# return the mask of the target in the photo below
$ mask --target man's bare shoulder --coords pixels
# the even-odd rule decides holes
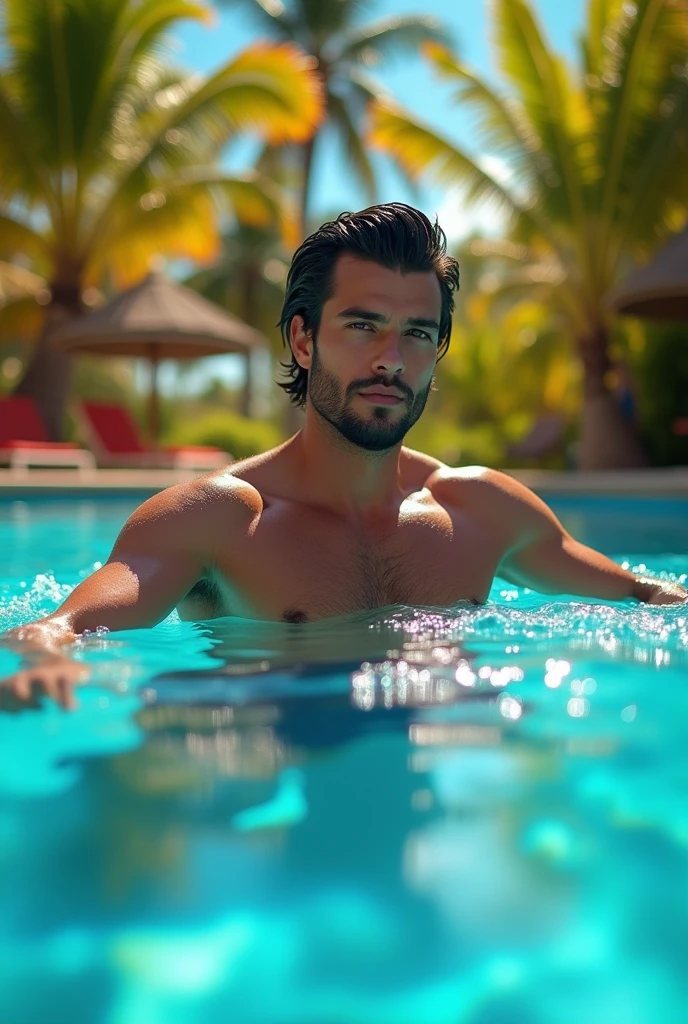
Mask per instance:
[[[484,466],[476,465],[452,467],[439,463],[437,467],[428,481],[428,486],[433,488],[442,487],[447,488],[457,494],[464,494],[468,497],[475,497],[480,495],[511,494],[518,495],[521,491],[530,494],[534,493],[507,473]]]
[[[482,466],[467,466],[455,468],[441,466],[429,478],[426,485],[440,502],[454,505],[479,514],[488,522],[507,523],[517,529],[522,529],[545,516],[556,522],[554,515],[547,506],[532,490],[509,474]]]
[[[138,533],[162,530],[163,534],[186,539],[191,533],[211,539],[215,523],[226,532],[234,527],[238,530],[249,524],[256,515],[260,515],[262,504],[260,493],[248,482],[223,469],[199,478],[169,487],[149,499],[137,508],[128,521],[127,528]]]

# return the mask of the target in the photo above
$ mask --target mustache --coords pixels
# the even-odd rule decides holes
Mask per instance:
[[[411,402],[414,400],[414,394],[411,388],[403,382],[396,376],[389,378],[378,376],[368,378],[355,380],[348,385],[346,391],[347,398],[358,391],[378,385],[390,388],[394,388]]]

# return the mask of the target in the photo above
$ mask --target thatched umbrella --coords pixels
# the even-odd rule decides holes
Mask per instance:
[[[159,432],[159,402],[157,378],[158,365],[163,359],[190,360],[219,354],[238,353],[245,357],[247,366],[247,391],[250,386],[249,360],[252,349],[267,348],[267,341],[259,332],[190,289],[171,280],[161,273],[150,273],[139,285],[118,295],[107,304],[91,313],[72,321],[53,335],[51,342],[63,351],[107,356],[145,358],[151,363],[151,383],[148,418],[151,438],[157,439]]]
[[[658,252],[650,263],[634,271],[610,296],[610,303],[617,313],[651,319],[672,320],[688,320],[688,226],[682,231],[673,236]]]

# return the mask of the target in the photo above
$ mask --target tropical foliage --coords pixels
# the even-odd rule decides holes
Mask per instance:
[[[360,17],[371,6],[367,0],[229,0],[225,3],[241,4],[251,10],[261,27],[282,42],[295,44],[311,55],[323,82],[326,116],[316,132],[301,144],[301,195],[302,225],[307,221],[315,155],[323,136],[323,129],[330,127],[338,134],[352,170],[372,203],[375,195],[375,174],[362,134],[363,117],[371,102],[385,94],[383,89],[369,71],[384,59],[399,54],[417,52],[422,44],[428,42],[446,42],[446,34],[437,19],[427,16],[392,16],[361,24]]]
[[[209,8],[188,0],[6,0],[0,45],[5,56],[0,75],[0,259],[21,256],[49,283],[45,328],[20,388],[36,397],[53,436],[59,436],[70,375],[70,359],[51,350],[47,338],[54,324],[79,313],[96,285],[124,286],[143,276],[154,253],[209,261],[218,251],[218,211],[229,208],[245,223],[261,225],[285,220],[285,206],[271,182],[257,174],[230,177],[220,170],[218,158],[225,145],[239,133],[249,131],[275,144],[308,140],[321,117],[321,89],[306,57],[290,44],[255,44],[205,79],[172,67],[161,48],[167,31],[180,19],[208,20]],[[0,324],[19,312],[10,301],[0,313]],[[16,300],[35,313],[32,298]]]
[[[575,344],[585,375],[580,464],[588,468],[638,464],[644,458],[629,422],[623,418],[611,394],[609,293],[634,260],[648,255],[665,235],[681,226],[688,209],[688,0],[588,0],[588,19],[577,68],[570,68],[551,50],[527,0],[493,0],[492,9],[496,54],[504,85],[496,90],[445,48],[434,44],[425,50],[440,77],[451,86],[455,102],[474,114],[475,150],[461,148],[389,101],[377,102],[372,111],[371,139],[416,178],[428,174],[441,183],[464,184],[469,200],[490,199],[510,217],[511,238],[519,244],[513,272],[502,284],[514,295],[524,292],[547,306]],[[489,175],[480,154],[500,157],[507,169],[505,176]]]
[[[474,274],[475,250],[482,250],[482,243],[475,241],[458,253],[466,291],[454,320],[451,345],[437,368],[436,391],[431,394],[426,413],[409,435],[408,443],[452,464],[508,465],[510,448],[524,438],[552,410],[557,410],[564,426],[575,416],[579,372],[565,337],[553,324],[546,306],[527,298],[500,308],[492,293],[479,285],[480,279]],[[566,443],[561,443],[546,454],[548,464],[562,469],[567,463]]]
[[[208,408],[206,404],[205,410],[195,415],[177,419],[166,434],[166,442],[175,445],[209,445],[221,448],[233,455],[235,459],[242,459],[265,451],[281,442],[283,437],[278,428],[270,422],[247,418],[224,408]]]

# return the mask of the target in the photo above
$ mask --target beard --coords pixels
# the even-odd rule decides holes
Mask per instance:
[[[386,378],[381,376],[355,380],[344,388],[336,376],[324,368],[319,361],[315,346],[308,382],[308,396],[315,410],[350,444],[370,452],[379,452],[391,449],[401,443],[408,432],[423,412],[432,386],[432,379],[424,390],[415,395],[410,388],[396,377]],[[406,400],[406,411],[400,419],[395,418],[397,406],[371,406],[372,415],[368,418],[361,417],[353,410],[352,403],[357,392],[375,385],[382,385],[395,388]]]

